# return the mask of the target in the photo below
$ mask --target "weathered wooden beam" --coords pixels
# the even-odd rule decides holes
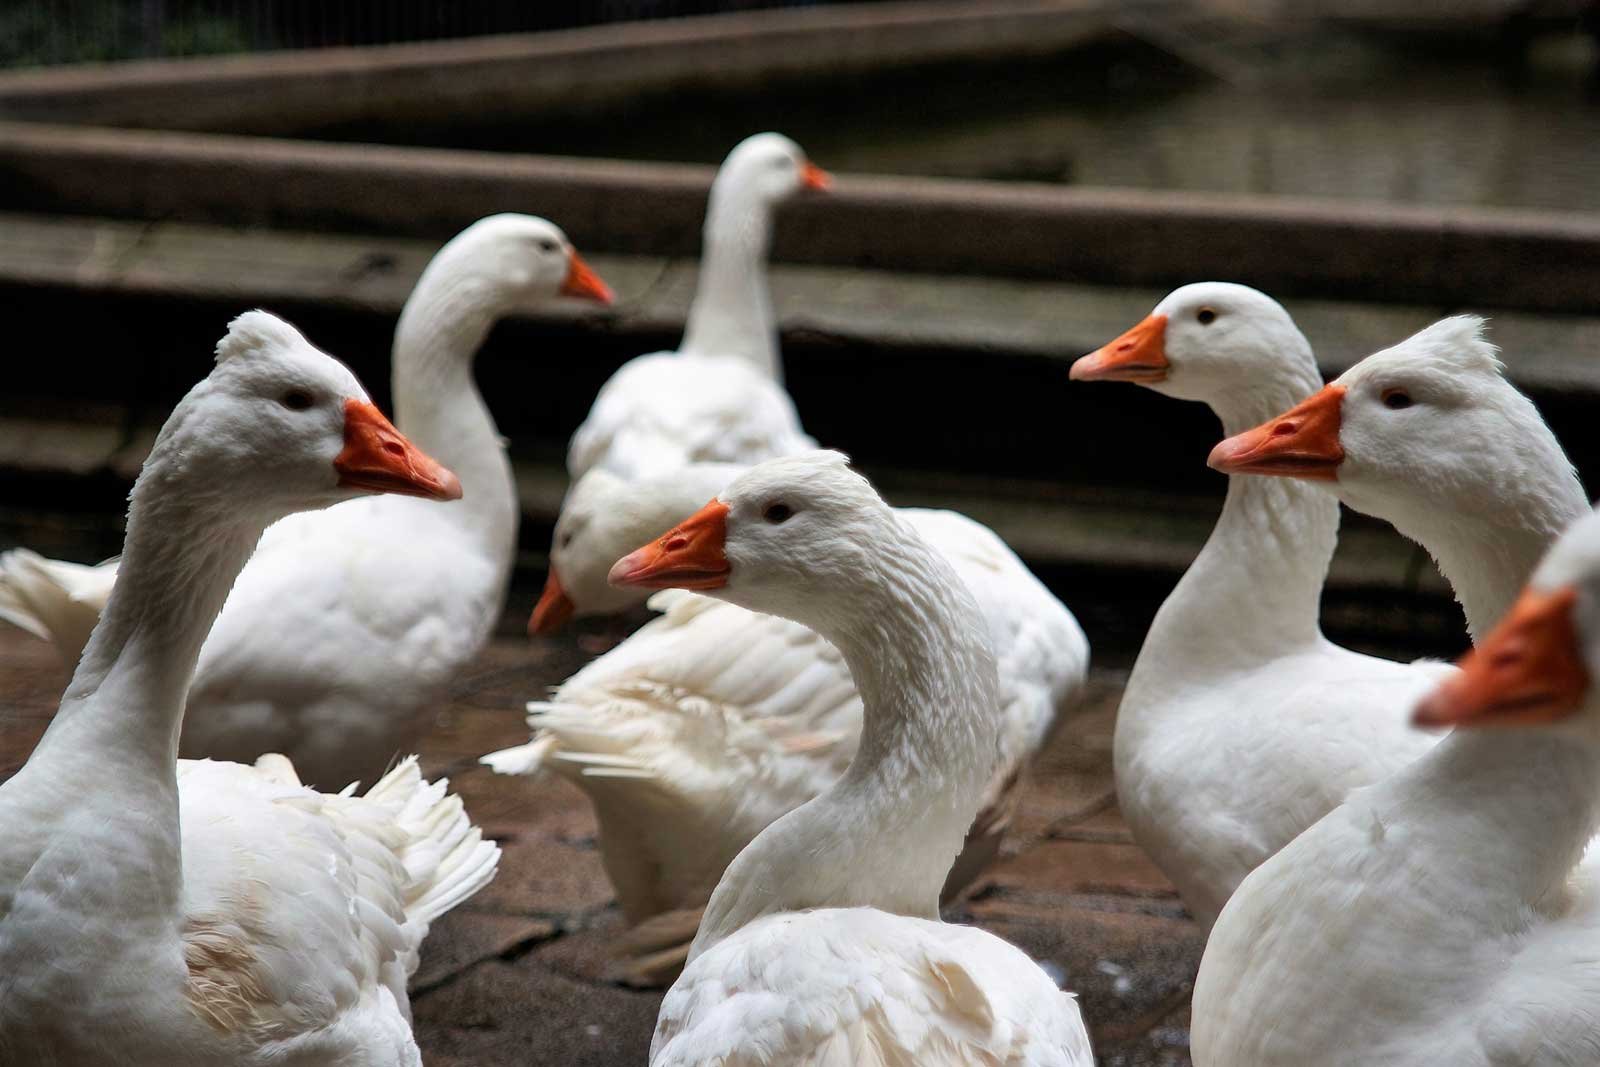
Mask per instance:
[[[1254,284],[1276,294],[1590,313],[1600,290],[1600,217],[1546,212],[850,175],[828,196],[803,195],[781,211],[773,254],[780,261],[1154,287],[1216,277]],[[0,205],[18,210],[444,238],[482,215],[505,210],[531,211],[557,220],[584,248],[636,255],[694,254],[712,171],[707,167],[22,123],[0,123]]]

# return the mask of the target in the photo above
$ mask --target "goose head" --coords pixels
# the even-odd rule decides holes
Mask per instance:
[[[767,132],[748,137],[733,148],[719,170],[713,184],[712,195],[714,199],[728,199],[774,207],[804,189],[822,191],[832,187],[832,177],[811,162],[798,144],[782,134]]]
[[[574,617],[617,613],[645,600],[645,590],[612,586],[607,577],[614,561],[690,514],[744,469],[734,464],[692,464],[673,472],[629,482],[601,468],[591,469],[570,488],[554,528],[545,587],[529,621],[529,635],[541,636],[555,633]]]
[[[1215,446],[1208,465],[1227,473],[1289,476],[1320,482],[1357,510],[1385,519],[1404,531],[1431,528],[1436,515],[1486,515],[1498,507],[1520,511],[1566,499],[1577,484],[1570,464],[1531,401],[1506,382],[1494,347],[1483,336],[1484,319],[1464,315],[1444,319],[1397,345],[1365,358],[1323,389],[1283,414]]]
[[[469,277],[491,306],[506,311],[524,303],[562,295],[609,304],[613,301],[612,291],[579,255],[561,229],[544,218],[516,213],[501,213],[478,220],[456,235],[436,254],[425,274],[448,275],[457,280]]]
[[[1144,319],[1108,344],[1074,362],[1069,376],[1076,381],[1131,381],[1176,398],[1207,403],[1214,408],[1239,405],[1243,393],[1281,392],[1285,385],[1303,397],[1307,381],[1316,381],[1316,365],[1309,345],[1285,309],[1267,295],[1247,286],[1223,282],[1202,282],[1182,286],[1166,296]]]
[[[314,347],[288,323],[262,311],[252,311],[235,318],[216,350],[216,368],[179,403],[158,436],[136,497],[145,498],[158,486],[205,485],[206,492],[184,494],[231,519],[268,524],[292,512],[325,507],[364,494],[387,492],[451,501],[462,496],[458,478],[412,444],[383,416],[349,368]]]
[[[1600,695],[1593,683],[1600,675],[1600,515],[1590,514],[1573,525],[1552,547],[1509,612],[1460,663],[1461,671],[1423,700],[1414,711],[1414,723],[1426,727],[1525,727],[1562,729],[1600,744]]]
[[[700,510],[652,542],[617,561],[608,577],[615,586],[640,589],[686,588],[756,611],[790,618],[827,636],[849,627],[873,609],[860,598],[871,583],[862,579],[879,571],[878,554],[892,551],[903,535],[895,516],[864,477],[850,469],[842,453],[815,451],[767,461],[741,474]]]

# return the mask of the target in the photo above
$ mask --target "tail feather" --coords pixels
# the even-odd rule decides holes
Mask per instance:
[[[64,662],[76,664],[110,593],[117,570],[116,559],[93,566],[47,559],[29,550],[20,548],[0,554],[0,618],[55,645]]]
[[[472,896],[492,880],[501,855],[498,844],[484,839],[481,830],[470,821],[460,797],[448,792],[448,779],[441,778],[429,784],[422,778],[415,755],[401,761],[366,793],[366,799],[398,804],[395,823],[410,837],[400,855],[411,881],[404,904],[407,921],[428,924]]]

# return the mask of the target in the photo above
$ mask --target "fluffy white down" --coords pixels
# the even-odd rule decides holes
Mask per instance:
[[[500,852],[472,826],[444,781],[425,783],[409,758],[363,796],[322,794],[301,785],[282,756],[266,756],[255,766],[207,761],[179,761],[178,794],[183,870],[182,919],[173,941],[154,935],[164,924],[152,902],[143,960],[120,960],[104,955],[120,939],[98,942],[92,932],[104,919],[50,893],[51,879],[75,863],[97,870],[112,886],[124,860],[88,827],[49,829],[62,843],[27,875],[9,869],[4,857],[37,854],[40,845],[24,827],[12,827],[0,852],[0,884],[12,887],[0,932],[0,959],[9,963],[0,984],[0,1061],[11,1063],[94,1062],[375,1066],[422,1063],[411,1034],[406,984],[432,920],[488,883]],[[13,803],[68,805],[78,783],[60,782],[56,795],[11,796]],[[48,968],[18,963],[29,958],[52,961]],[[77,861],[61,853],[82,842]]]
[[[774,915],[753,921],[694,960],[664,1000],[652,1044],[651,1067],[913,1067],[1002,1067],[1089,1067],[1093,1062],[1075,997],[1056,988],[1040,968],[1014,947],[983,931],[864,909],[826,909]]]
[[[589,414],[572,438],[566,464],[574,481],[595,467],[628,479],[646,477],[698,462],[751,463],[816,448],[816,442],[803,432],[791,398],[768,373],[739,358],[697,354],[659,353],[638,357],[621,368],[601,389]]]

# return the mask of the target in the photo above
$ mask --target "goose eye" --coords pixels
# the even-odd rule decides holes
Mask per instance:
[[[563,533],[559,539],[559,545],[563,548],[569,547],[573,540],[573,534],[569,531]]]
[[[1407,408],[1413,405],[1413,398],[1403,389],[1390,389],[1384,391],[1381,398],[1384,405],[1391,410],[1399,410]]]
[[[791,508],[780,502],[771,504],[763,511],[763,516],[766,521],[774,525],[783,523],[789,519],[793,513]]]
[[[554,253],[558,247],[556,242],[550,238],[540,239],[539,246],[540,250],[545,253]]]
[[[280,403],[289,410],[298,411],[303,411],[312,407],[314,403],[313,397],[307,392],[303,390],[291,390],[283,395],[280,399]]]
[[[1216,319],[1217,313],[1213,308],[1207,307],[1203,307],[1197,310],[1196,317],[1197,321],[1203,325],[1209,325]]]

